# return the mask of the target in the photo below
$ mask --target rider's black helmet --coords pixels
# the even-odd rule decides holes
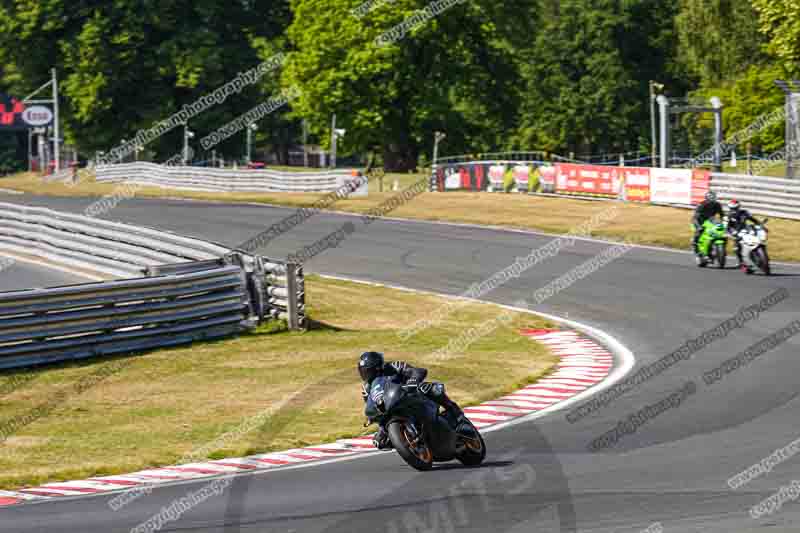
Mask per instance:
[[[375,378],[383,373],[384,361],[384,357],[382,353],[371,351],[365,352],[360,356],[358,368],[361,379],[366,383],[370,383]]]
[[[705,200],[711,202],[716,201],[717,197],[716,193],[712,191],[708,191],[705,196]]]

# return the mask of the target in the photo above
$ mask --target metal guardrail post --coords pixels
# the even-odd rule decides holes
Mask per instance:
[[[294,263],[286,263],[287,289],[287,303],[288,325],[290,330],[296,330],[300,329],[299,311],[298,290],[298,265]]]
[[[263,322],[267,317],[268,313],[267,304],[267,290],[266,273],[264,267],[262,257],[255,256],[253,272],[247,273],[248,283],[248,290],[250,294],[251,305],[259,323]]]

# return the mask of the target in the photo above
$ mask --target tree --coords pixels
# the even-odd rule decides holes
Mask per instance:
[[[758,12],[762,30],[769,40],[768,49],[782,63],[784,68],[789,72],[796,74],[800,71],[800,4],[795,0],[752,0],[754,6]]]
[[[673,43],[669,2],[619,2],[612,0],[567,0],[557,3],[547,2],[533,46],[523,54],[521,67],[526,84],[520,114],[520,124],[515,140],[515,147],[534,147],[552,151],[571,151],[582,153],[635,150],[641,146],[648,130],[648,79],[658,79],[666,83],[671,82],[669,58]]]
[[[689,75],[700,81],[703,86],[715,86],[726,80],[733,79],[745,72],[750,65],[762,63],[765,59],[762,49],[767,40],[759,31],[757,14],[750,0],[679,0],[680,9],[675,19],[679,40],[679,59],[684,65]]]
[[[480,150],[495,147],[513,125],[519,79],[512,56],[514,45],[532,34],[529,26],[535,12],[535,0],[475,0],[460,2],[395,39],[387,36],[384,46],[375,41],[429,4],[420,0],[396,0],[391,3],[381,3],[365,16],[359,18],[351,13],[361,0],[293,0],[292,5],[295,17],[288,34],[294,48],[284,78],[285,85],[300,87],[302,94],[295,107],[297,115],[307,118],[313,131],[325,140],[331,113],[337,113],[337,126],[348,130],[342,149],[364,151],[376,145],[382,151],[385,168],[392,170],[409,170],[417,166],[421,152],[432,144],[434,131],[447,130],[447,148],[455,152]]]
[[[5,80],[20,93],[36,87],[48,79],[50,67],[57,67],[62,83],[65,138],[80,145],[86,153],[113,148],[124,138],[130,139],[137,131],[152,126],[259,63],[254,38],[269,39],[281,34],[289,21],[288,3],[259,0],[227,3],[215,0],[118,0],[112,3],[93,0],[0,0],[0,58],[7,67]],[[206,112],[191,125],[193,129],[211,131],[260,102],[264,96],[257,86],[227,100],[225,106]],[[182,140],[180,131],[173,131],[150,146],[159,157],[169,157],[180,149]]]
[[[743,74],[736,79],[725,83],[719,87],[702,89],[692,94],[708,99],[712,96],[719,96],[725,106],[724,113],[725,138],[730,138],[736,133],[745,130],[752,125],[761,117],[781,109],[785,102],[784,93],[774,85],[774,80],[787,77],[787,72],[779,65],[759,65],[751,67]],[[785,145],[785,120],[772,122],[735,149],[740,154],[745,151],[747,142],[752,144],[754,152],[772,153]],[[700,128],[700,132],[694,132],[695,141],[703,150],[711,145],[711,134],[709,128]]]

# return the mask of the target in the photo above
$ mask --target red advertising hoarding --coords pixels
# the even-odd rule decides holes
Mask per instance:
[[[692,188],[691,197],[692,205],[698,205],[703,202],[706,194],[710,189],[711,173],[709,170],[695,169],[692,176]]]
[[[642,167],[626,167],[620,169],[625,183],[625,196],[627,201],[649,203],[651,198],[650,191],[650,168]]]
[[[614,167],[557,163],[556,168],[556,192],[566,194],[583,194],[608,197],[615,197],[619,195],[621,185],[620,174],[620,169]]]

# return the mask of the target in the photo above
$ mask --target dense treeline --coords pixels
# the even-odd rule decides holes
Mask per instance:
[[[650,150],[648,80],[661,82],[669,96],[720,96],[727,107],[727,131],[736,131],[781,104],[783,96],[772,81],[800,75],[800,4],[795,0],[434,0],[265,0],[0,0],[0,90],[22,97],[47,81],[50,67],[57,67],[62,83],[65,138],[87,155],[111,148],[158,123],[279,52],[287,53],[285,65],[192,119],[189,127],[202,137],[284,90],[300,91],[287,106],[260,121],[257,141],[285,157],[289,146],[301,140],[301,120],[307,120],[313,139],[327,146],[332,113],[347,132],[339,147],[340,153],[377,153],[389,170],[411,169],[429,156],[435,130],[447,132],[443,152],[458,153],[513,149],[534,149],[581,154]],[[708,122],[699,117],[685,117],[679,142],[683,148],[701,149],[709,144]],[[148,144],[145,157],[163,161],[180,150],[183,135],[179,128]],[[25,154],[26,135],[4,135],[0,139],[0,166]],[[781,123],[752,140],[757,149],[771,150],[783,144]],[[243,156],[243,131],[216,147],[227,158]]]

